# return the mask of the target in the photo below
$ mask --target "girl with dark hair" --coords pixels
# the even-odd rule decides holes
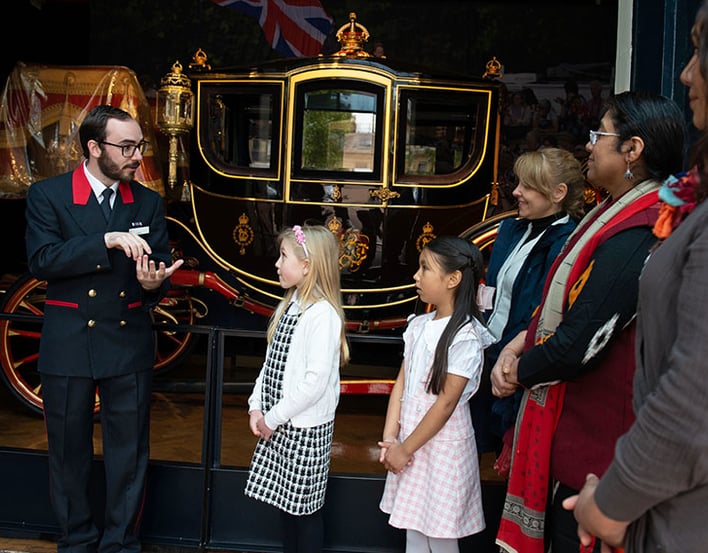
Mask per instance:
[[[492,370],[492,392],[499,397],[511,396],[518,388],[524,390],[516,423],[508,489],[497,541],[504,551],[530,553],[578,553],[580,546],[575,518],[561,506],[564,498],[578,493],[588,473],[602,474],[611,463],[617,439],[628,430],[635,418],[632,409],[632,380],[634,372],[634,335],[639,275],[657,238],[651,232],[660,211],[658,191],[662,181],[683,166],[685,127],[681,110],[672,100],[656,95],[626,92],[610,98],[598,129],[589,132],[587,180],[595,187],[603,187],[609,196],[578,223],[550,270],[539,307],[528,328],[506,345]]]
[[[483,259],[478,248],[466,240],[456,237],[438,237],[426,245],[420,254],[419,269],[413,277],[421,300],[435,307],[434,311],[413,318],[404,332],[404,360],[391,393],[381,443],[380,461],[389,470],[380,508],[390,514],[389,525],[406,530],[406,552],[458,553],[458,538],[482,531],[485,525],[482,509],[480,478],[475,441],[468,401],[478,388],[483,362],[483,350],[493,339],[481,321],[481,314],[476,302],[477,288],[483,273]]]
[[[662,240],[648,259],[640,277],[636,337],[636,371],[633,403],[636,421],[617,443],[613,460],[604,475],[590,473],[580,494],[565,501],[564,507],[575,510],[582,545],[590,546],[598,536],[606,552],[612,546],[623,546],[626,553],[680,552],[685,553],[705,552],[708,541],[708,529],[705,518],[705,506],[708,502],[708,430],[706,362],[708,358],[708,318],[704,315],[708,299],[708,203],[706,199],[708,143],[708,2],[704,2],[698,11],[692,31],[694,54],[682,72],[681,81],[688,89],[694,125],[702,133],[693,150],[691,171],[666,179],[659,194],[663,202],[655,234]]]

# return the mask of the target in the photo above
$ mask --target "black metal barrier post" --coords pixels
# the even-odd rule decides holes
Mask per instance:
[[[220,456],[222,429],[223,365],[224,337],[231,337],[264,340],[264,333],[245,330],[215,329],[215,345],[209,345],[209,351],[219,352],[209,366],[215,375],[212,384],[206,387],[207,395],[213,394],[213,398],[205,397],[205,404],[211,412],[211,422],[205,432],[210,434],[207,440],[213,447],[206,465],[205,483],[208,488],[208,505],[204,508],[205,518],[203,526],[206,530],[202,540],[205,549],[218,550],[277,551],[281,550],[279,529],[280,523],[278,510],[246,497],[243,493],[248,468],[222,466]],[[400,552],[404,549],[403,532],[387,525],[387,516],[377,508],[383,489],[384,478],[380,475],[330,474],[325,510],[325,549],[329,552],[353,553],[358,552]],[[372,342],[388,341],[379,336],[370,336]],[[351,337],[354,342],[365,341],[363,336]]]
[[[203,514],[199,544],[201,550],[208,548],[209,540],[209,522],[211,518],[211,509],[210,492],[212,488],[211,470],[219,456],[221,429],[220,416],[222,405],[223,361],[224,357],[223,334],[215,329],[211,329],[208,336],[207,367],[214,370],[207,370],[205,386],[204,411],[203,447],[204,481],[202,510]]]

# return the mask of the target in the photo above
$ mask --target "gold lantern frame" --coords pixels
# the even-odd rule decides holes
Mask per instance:
[[[191,89],[191,81],[182,71],[182,66],[179,61],[175,61],[170,72],[161,79],[160,86],[157,92],[156,117],[156,123],[159,129],[169,137],[168,168],[168,184],[170,191],[174,189],[177,183],[178,149],[178,137],[191,131],[194,124],[194,95]]]

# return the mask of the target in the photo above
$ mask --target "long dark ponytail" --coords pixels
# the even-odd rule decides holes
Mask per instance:
[[[442,270],[447,274],[459,270],[461,274],[460,282],[455,291],[453,313],[441,336],[437,345],[427,389],[428,393],[439,394],[443,389],[446,381],[448,362],[448,351],[458,331],[473,318],[483,322],[480,309],[477,303],[477,290],[483,275],[483,257],[478,247],[463,238],[448,236],[439,236],[426,245],[426,249],[434,255]]]

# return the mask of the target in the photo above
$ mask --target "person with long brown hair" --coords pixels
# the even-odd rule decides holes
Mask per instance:
[[[480,477],[473,426],[467,403],[478,387],[482,370],[483,350],[493,339],[484,326],[480,310],[475,300],[483,268],[483,257],[477,246],[460,237],[438,236],[425,246],[419,255],[419,268],[413,277],[421,301],[434,306],[434,310],[411,318],[404,334],[404,359],[390,394],[383,431],[379,460],[388,471],[379,508],[389,515],[389,525],[406,531],[406,553],[459,553],[459,539],[480,532],[485,528]]]

